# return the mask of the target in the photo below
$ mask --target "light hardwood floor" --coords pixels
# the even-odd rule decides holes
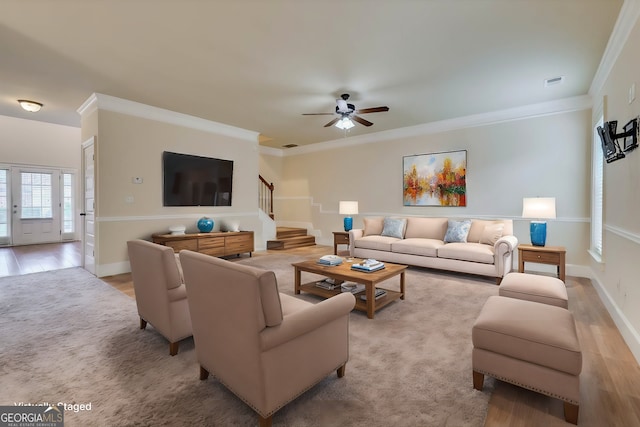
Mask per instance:
[[[640,426],[640,368],[598,296],[590,280],[568,276],[566,281],[571,310],[575,317],[583,353],[583,367],[581,377],[581,399],[579,425],[593,427],[616,426],[625,427]],[[505,383],[497,381],[495,390],[490,399],[485,426],[568,426],[564,421],[561,402],[557,400]],[[0,248],[0,276],[9,276],[81,265],[81,248],[78,242],[67,243],[5,248]],[[289,253],[312,258],[332,252],[332,247],[317,246],[305,248],[297,248],[285,251],[255,251],[253,256],[263,256],[273,253]],[[102,280],[135,299],[131,277],[129,273],[102,278]],[[472,387],[471,371],[469,373],[469,387]]]

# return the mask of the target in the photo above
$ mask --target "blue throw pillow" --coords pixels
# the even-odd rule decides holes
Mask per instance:
[[[448,227],[445,235],[444,242],[449,243],[457,242],[466,243],[467,241],[467,236],[469,232],[471,224],[471,220],[454,220],[448,219]]]
[[[393,237],[403,239],[406,226],[406,219],[394,218],[384,218],[383,229],[381,235],[384,236]]]

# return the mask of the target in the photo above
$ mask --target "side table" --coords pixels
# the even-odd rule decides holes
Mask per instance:
[[[337,232],[333,232],[334,238],[334,254],[337,255],[337,247],[340,243],[341,244],[349,245],[349,232],[343,231],[339,231]]]
[[[523,244],[518,245],[519,268],[519,272],[524,273],[524,263],[529,262],[556,265],[559,279],[565,282],[565,259],[566,251],[565,247],[557,246],[543,246],[545,247]]]

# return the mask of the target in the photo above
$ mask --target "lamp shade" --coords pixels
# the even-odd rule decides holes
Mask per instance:
[[[523,218],[544,219],[549,219],[556,218],[556,199],[553,197],[540,197],[536,198],[523,198],[523,211],[522,216]]]
[[[356,201],[340,201],[339,204],[339,214],[344,215],[349,215],[358,214],[358,202]]]

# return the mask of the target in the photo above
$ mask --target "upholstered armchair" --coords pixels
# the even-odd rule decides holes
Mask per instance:
[[[136,302],[140,321],[140,329],[145,329],[148,322],[170,341],[169,350],[171,357],[177,354],[180,340],[192,336],[192,329],[186,292],[182,279],[178,260],[172,248],[142,240],[133,240],[127,242]]]
[[[338,377],[343,377],[348,356],[349,314],[355,304],[355,299],[351,293],[340,294],[324,301],[313,304],[279,292],[274,272],[252,267],[190,251],[182,250],[180,254],[192,320],[196,354],[200,368],[200,379],[204,381],[211,374],[259,414],[260,426],[271,426],[273,414],[335,370]]]

